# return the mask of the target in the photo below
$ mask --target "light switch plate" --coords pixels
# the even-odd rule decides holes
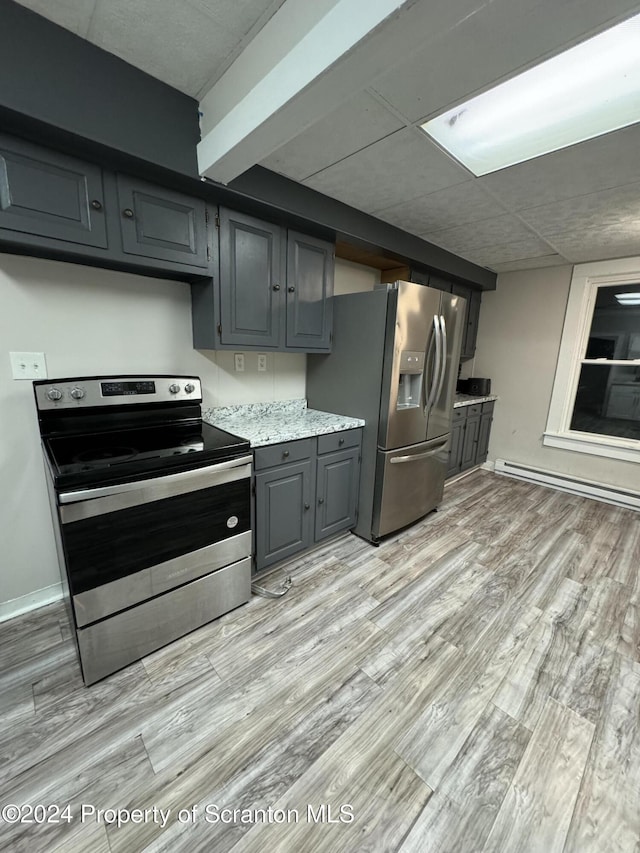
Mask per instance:
[[[47,379],[47,372],[45,354],[41,352],[10,352],[10,358],[13,378],[17,380]]]
[[[244,372],[245,368],[245,358],[244,353],[234,353],[234,370],[237,372]]]

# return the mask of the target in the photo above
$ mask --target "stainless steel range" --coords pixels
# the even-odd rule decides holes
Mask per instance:
[[[251,527],[250,490],[252,458],[248,441],[204,423],[201,418],[201,382],[196,376],[88,376],[33,382],[62,578],[85,683],[89,685],[249,600],[251,579]]]

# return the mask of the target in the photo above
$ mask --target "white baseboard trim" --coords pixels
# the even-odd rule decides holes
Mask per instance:
[[[495,469],[495,463],[496,462],[487,460],[487,461],[483,463],[480,467],[484,470],[487,470],[493,472]]]
[[[608,503],[640,512],[640,492],[627,489],[622,489],[612,485],[601,483],[542,469],[533,468],[519,463],[498,459],[495,463],[495,473],[535,483],[576,495]]]
[[[48,587],[43,588],[17,598],[4,602],[0,602],[0,623],[33,610],[52,603],[61,599],[63,595],[61,583],[59,582]]]

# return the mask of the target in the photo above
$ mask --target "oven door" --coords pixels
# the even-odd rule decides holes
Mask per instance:
[[[250,491],[252,456],[242,457],[205,467],[140,481],[60,493],[58,501],[64,554],[77,627],[82,627],[250,556],[251,543]]]

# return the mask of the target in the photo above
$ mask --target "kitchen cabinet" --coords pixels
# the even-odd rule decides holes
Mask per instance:
[[[494,402],[490,401],[485,403],[459,407],[454,409],[452,424],[447,473],[448,478],[468,469],[482,464],[487,458],[491,426],[493,418]]]
[[[156,186],[126,175],[118,174],[116,178],[117,185],[119,230],[124,253],[179,264],[185,264],[206,270],[208,264],[207,251],[207,218],[205,202],[165,188]]]
[[[13,137],[0,136],[0,244],[24,251],[28,249],[39,255],[105,267],[190,280],[207,275],[209,263],[206,205],[204,201],[99,166]]]
[[[461,296],[465,301],[463,335],[461,351],[461,359],[466,360],[471,358],[475,355],[478,327],[479,315],[481,303],[481,292],[464,285],[457,283],[453,283],[451,292],[455,295]]]
[[[360,462],[361,428],[318,437],[288,442],[255,449],[255,558],[258,571],[307,549],[312,545],[340,532],[353,528],[356,523]]]
[[[107,248],[107,234],[105,218],[103,176],[102,170],[97,166],[21,140],[1,135],[0,140],[0,229],[6,232],[2,235],[6,240],[34,237],[48,238],[55,241],[103,249]]]
[[[192,288],[194,347],[207,349],[254,348],[298,352],[329,352],[331,347],[332,305],[334,270],[334,247],[332,243],[221,207],[218,218],[219,232],[219,274],[217,280],[196,283]]]

